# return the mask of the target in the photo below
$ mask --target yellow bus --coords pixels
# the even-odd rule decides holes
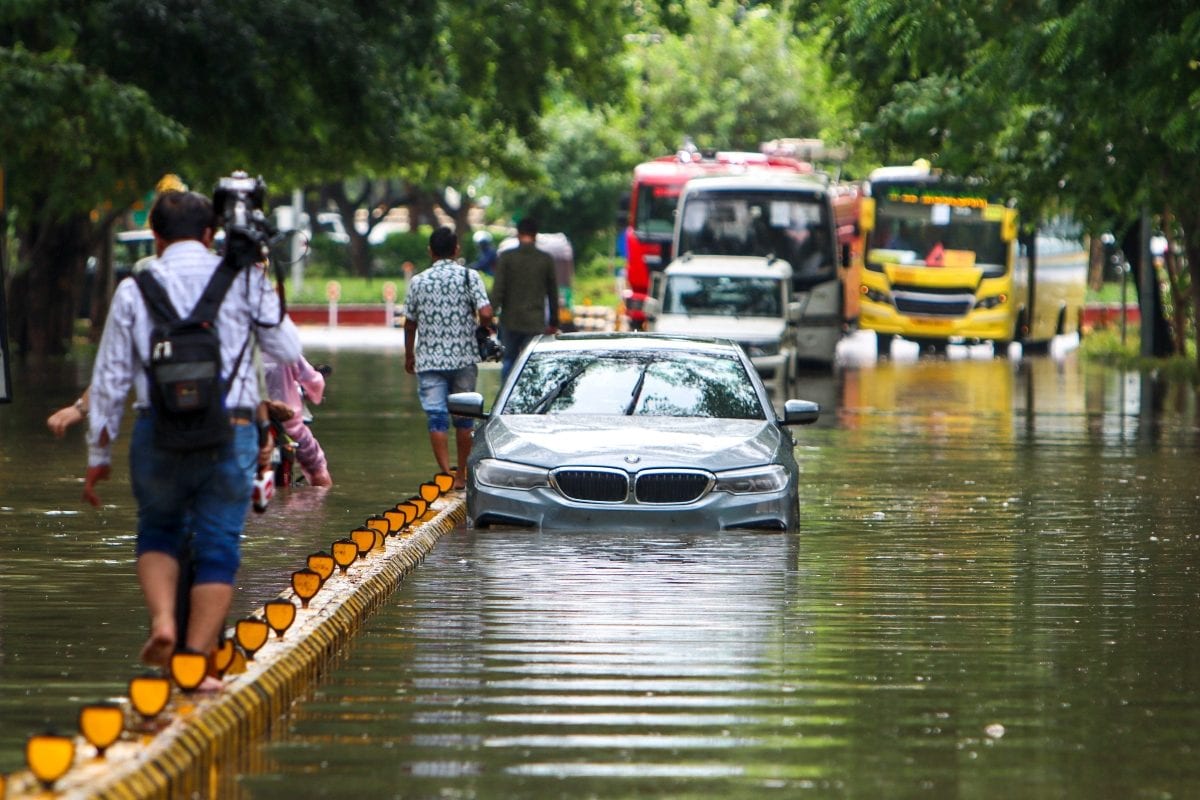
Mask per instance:
[[[1006,356],[1010,342],[1019,342],[1025,350],[1044,349],[1055,335],[1079,332],[1086,292],[1087,252],[1077,237],[1043,230],[1019,243],[1017,210],[989,199],[981,188],[969,182],[943,181],[924,161],[909,167],[886,167],[874,171],[866,185],[860,223],[865,241],[864,269],[861,273],[859,323],[862,329],[875,331],[880,355],[886,355],[896,335],[939,350],[949,343],[993,342],[997,355]]]

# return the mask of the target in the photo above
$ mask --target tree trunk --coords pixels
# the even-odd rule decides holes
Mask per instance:
[[[69,350],[76,317],[81,302],[89,240],[90,224],[86,215],[79,214],[63,221],[41,225],[35,224],[22,232],[21,241],[34,243],[22,251],[21,258],[30,267],[14,279],[10,306],[21,310],[13,316],[13,340],[23,352],[34,357],[61,355]]]

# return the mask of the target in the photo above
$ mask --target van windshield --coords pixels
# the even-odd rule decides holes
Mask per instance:
[[[697,315],[717,315],[747,317],[778,317],[782,315],[782,282],[778,279],[765,277],[670,275],[667,280],[661,312],[666,313]]]
[[[836,272],[836,253],[829,235],[829,223],[822,198],[808,193],[782,190],[748,191],[709,190],[690,193],[685,200],[680,227],[678,253],[683,254],[776,257],[790,264],[797,283],[807,284],[831,278]]]

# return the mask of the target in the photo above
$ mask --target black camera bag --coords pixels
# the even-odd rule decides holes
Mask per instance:
[[[155,438],[157,445],[167,450],[187,452],[217,448],[232,439],[232,429],[229,414],[225,407],[226,381],[222,379],[221,345],[215,322],[218,311],[237,271],[223,261],[210,279],[200,299],[187,318],[180,318],[168,295],[148,269],[134,275],[153,322],[150,343],[150,358],[146,368],[155,422]]]

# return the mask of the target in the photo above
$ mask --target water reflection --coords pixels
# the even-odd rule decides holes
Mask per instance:
[[[1058,359],[920,358],[846,365],[833,375],[803,376],[793,394],[823,403],[822,421],[796,432],[803,479],[800,534],[679,536],[458,531],[448,536],[363,630],[339,668],[296,711],[239,785],[244,796],[759,797],[765,792],[826,797],[1200,797],[1196,719],[1200,709],[1199,536],[1193,526],[1200,493],[1200,444],[1194,394],[1168,385],[1089,367],[1070,354]],[[0,413],[0,543],[6,555],[0,591],[0,770],[19,765],[22,738],[50,715],[69,727],[80,702],[120,691],[145,632],[132,572],[129,494],[123,476],[110,487],[111,510],[76,513],[83,451],[40,433],[46,410],[24,395]],[[433,469],[414,389],[395,356],[329,355],[337,360],[329,397],[315,424],[340,482],[326,493],[285,497],[248,530],[242,602],[270,597],[298,562],[424,480]],[[69,401],[77,389],[68,370],[61,385],[48,383],[38,402]]]

